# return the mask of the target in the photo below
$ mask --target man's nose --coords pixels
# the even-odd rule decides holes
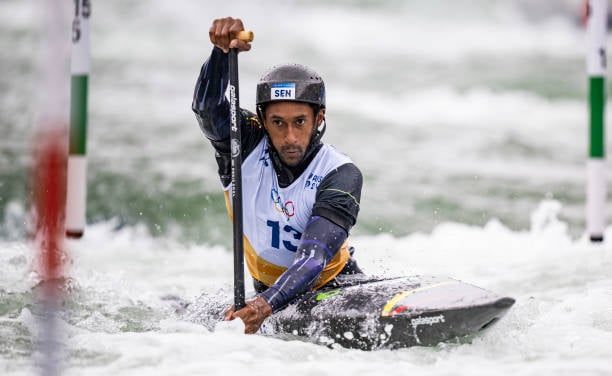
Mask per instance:
[[[289,126],[287,129],[287,131],[285,137],[286,142],[290,144],[293,144],[297,142],[297,134],[293,127]]]

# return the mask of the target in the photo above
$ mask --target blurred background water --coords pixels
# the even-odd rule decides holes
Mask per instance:
[[[327,83],[329,100],[327,141],[351,156],[366,176],[357,235],[392,231],[399,235],[430,230],[445,220],[481,225],[495,217],[514,230],[528,228],[530,211],[544,198],[554,198],[563,203],[562,217],[569,222],[573,236],[584,230],[584,169],[587,146],[587,120],[584,33],[580,23],[580,6],[574,2],[481,1],[289,2],[281,4],[261,1],[232,4],[208,4],[122,1],[96,4],[92,24],[92,65],[90,88],[88,223],[117,219],[119,226],[143,223],[154,236],[177,236],[189,242],[227,243],[229,229],[211,148],[199,130],[189,107],[198,69],[211,50],[207,33],[212,19],[228,14],[240,16],[257,35],[252,52],[241,55],[241,104],[253,110],[255,84],[265,68],[283,62],[302,62],[321,72]],[[41,32],[34,1],[3,1],[1,40],[1,124],[2,128],[0,206],[2,237],[21,237],[20,217],[26,193],[27,150],[36,109],[37,43]]]
[[[156,373],[145,365],[184,343],[225,344],[212,353],[218,356],[233,343],[245,351],[257,343],[232,333],[213,336],[171,320],[158,297],[169,292],[189,297],[227,285],[231,282],[230,229],[211,147],[201,133],[190,108],[193,88],[201,65],[211,51],[208,32],[212,19],[229,15],[240,18],[256,33],[252,51],[240,55],[241,105],[253,110],[256,81],[270,65],[295,61],[311,66],[325,78],[328,97],[326,141],[348,154],[362,170],[365,179],[359,221],[352,232],[367,271],[450,274],[524,298],[499,331],[476,346],[370,355],[355,370],[367,373],[372,361],[383,369],[401,355],[404,368],[430,374],[445,373],[474,356],[487,374],[511,372],[533,360],[545,370],[555,369],[554,360],[582,342],[575,338],[551,336],[558,342],[551,356],[543,349],[551,343],[534,339],[551,334],[546,322],[561,320],[563,310],[580,300],[599,308],[590,323],[567,321],[568,335],[600,330],[591,344],[589,361],[578,361],[578,366],[602,364],[607,353],[599,347],[611,339],[611,291],[609,246],[593,249],[583,240],[587,138],[587,79],[585,71],[585,40],[580,1],[477,0],[467,1],[246,1],[222,2],[109,0],[93,2],[88,143],[88,227],[84,241],[69,243],[76,294],[66,324],[73,343],[67,362],[75,374],[96,365],[100,373],[112,371]],[[0,252],[4,261],[0,266],[0,358],[10,372],[26,372],[32,350],[31,289],[36,280],[29,272],[33,256],[25,239],[31,139],[35,127],[39,38],[42,34],[38,1],[3,0],[0,4]],[[334,362],[332,353],[305,345],[266,343],[279,352],[286,347]],[[575,270],[556,259],[561,255],[580,263],[577,252],[595,252],[597,262]],[[118,354],[134,352],[145,341],[159,341],[161,352],[148,347],[142,357]],[[248,367],[249,361],[234,363],[222,359],[212,363],[221,367]],[[505,367],[494,362],[491,346],[505,355]],[[541,301],[533,302],[533,286],[543,283]],[[342,361],[355,361],[354,352],[340,352]],[[510,333],[515,336],[509,350],[501,350]],[[266,353],[263,364],[278,360],[276,353]],[[136,332],[149,333],[145,339],[125,335]],[[176,354],[169,361],[169,370],[179,362]],[[590,314],[581,302],[582,310],[571,317]],[[171,334],[183,333],[181,341],[171,340]]]

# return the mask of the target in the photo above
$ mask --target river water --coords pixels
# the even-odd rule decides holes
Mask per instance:
[[[612,375],[612,244],[591,245],[584,236],[585,164],[588,150],[584,30],[580,24],[580,1],[345,1],[247,1],[221,2],[108,0],[93,3],[88,150],[88,226],[83,240],[67,242],[69,289],[60,322],[61,370],[70,375],[281,374],[349,374],[497,375]],[[222,325],[213,332],[175,316],[173,296],[190,302],[202,293],[230,294],[232,279],[231,234],[212,150],[199,129],[190,108],[193,87],[201,65],[211,51],[207,33],[213,18],[229,15],[239,17],[256,33],[252,51],[240,55],[241,106],[253,109],[255,85],[262,72],[278,63],[299,62],[315,68],[326,80],[328,99],[326,140],[351,157],[364,173],[360,218],[351,235],[358,260],[367,273],[390,275],[433,274],[453,277],[518,299],[508,315],[484,334],[467,342],[392,351],[362,352],[241,334],[237,325]],[[0,374],[35,375],[39,333],[34,249],[27,239],[28,170],[31,166],[30,141],[35,129],[39,40],[42,34],[38,1],[4,0],[0,4],[0,196]]]

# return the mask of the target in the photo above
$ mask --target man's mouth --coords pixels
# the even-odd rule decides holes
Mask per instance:
[[[297,148],[283,149],[283,154],[290,156],[296,156],[301,154],[301,150]]]
[[[298,148],[288,148],[286,149],[282,149],[281,153],[285,160],[289,160],[293,161],[301,159],[301,158],[303,154],[302,150]]]

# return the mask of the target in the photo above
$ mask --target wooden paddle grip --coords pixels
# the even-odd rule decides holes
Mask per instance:
[[[252,31],[243,30],[243,31],[238,32],[236,36],[236,39],[238,39],[248,43],[252,42],[254,38],[254,35]]]

